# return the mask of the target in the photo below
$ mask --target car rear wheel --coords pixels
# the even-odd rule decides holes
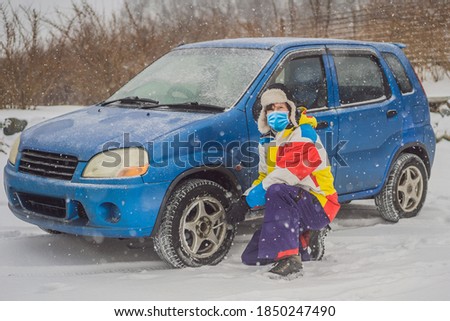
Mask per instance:
[[[178,268],[217,264],[224,259],[230,248],[235,235],[235,226],[226,222],[226,210],[230,200],[226,197],[227,192],[223,187],[212,181],[200,179],[193,179],[185,182],[175,189],[167,202],[159,229],[154,239],[155,250],[161,258],[172,266]]]
[[[416,216],[422,208],[426,198],[428,183],[428,174],[424,163],[417,155],[406,153],[400,156],[395,162],[392,168],[387,182],[380,194],[375,197],[375,203],[382,217],[388,221],[395,222],[402,218],[407,218]]]

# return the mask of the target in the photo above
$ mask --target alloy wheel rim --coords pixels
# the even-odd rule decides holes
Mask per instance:
[[[195,199],[183,212],[180,227],[180,237],[184,250],[190,254],[193,258],[201,259],[209,257],[218,251],[225,239],[227,226],[225,218],[225,211],[222,205],[217,199],[208,196],[204,196]]]
[[[397,198],[399,202],[400,208],[405,212],[411,212],[415,210],[419,205],[422,198],[424,185],[423,182],[423,177],[419,169],[413,166],[409,166],[404,169],[401,174],[397,188]]]

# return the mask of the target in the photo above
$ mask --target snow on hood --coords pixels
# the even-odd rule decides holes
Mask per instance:
[[[170,133],[183,126],[210,116],[212,115],[207,113],[147,110],[141,110],[132,108],[104,107],[95,106],[58,117],[39,124],[24,131],[21,138],[21,150],[26,149],[38,150],[47,152],[64,154],[76,156],[81,161],[87,161],[94,155],[102,151],[105,144],[109,142],[120,143],[120,146],[137,145],[124,143],[124,135],[129,134],[128,141],[145,145],[160,136]]]

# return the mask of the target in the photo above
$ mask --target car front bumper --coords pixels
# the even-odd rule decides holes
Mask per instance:
[[[141,178],[106,180],[77,180],[68,181],[37,176],[19,172],[14,166],[9,163],[4,168],[4,183],[10,209],[18,218],[43,228],[71,234],[91,236],[100,236],[116,238],[126,238],[149,237],[155,225],[161,204],[170,182],[152,183],[144,183]]]

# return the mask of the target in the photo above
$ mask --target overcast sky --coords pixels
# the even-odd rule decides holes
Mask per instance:
[[[83,0],[0,0],[0,4],[6,4],[9,2],[14,6],[22,5],[26,7],[30,7],[38,9],[41,13],[46,14],[51,14],[55,12],[55,8],[62,10],[71,8],[72,3],[81,3]],[[124,0],[84,0],[93,6],[93,8],[97,10],[97,12],[107,14],[114,10],[117,10],[121,8]]]

